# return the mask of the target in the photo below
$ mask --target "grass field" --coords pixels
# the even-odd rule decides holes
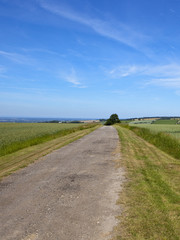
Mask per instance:
[[[155,121],[154,120],[153,124],[169,124],[167,125],[174,124],[175,124],[179,121],[177,120],[173,120],[171,119],[169,120],[160,119]]]
[[[72,124],[46,123],[0,123],[0,156],[2,156],[16,151],[23,148],[41,143],[67,134],[77,130],[78,129],[88,128],[92,126],[91,125],[79,124]]]
[[[129,124],[133,124],[134,126],[134,124],[138,125],[145,124],[151,124],[155,121],[153,120],[133,120],[135,121],[130,121]]]
[[[180,140],[180,124],[173,124],[175,125],[171,124],[137,124],[136,127],[146,128],[152,131],[153,132],[157,133],[158,132],[163,132],[168,134]],[[134,124],[130,124],[130,126],[134,126]]]
[[[21,168],[23,168],[27,166],[31,163],[32,163],[41,157],[51,152],[56,149],[58,149],[63,146],[82,137],[87,134],[88,134],[96,129],[102,125],[99,124],[88,124],[78,127],[73,128],[67,129],[67,130],[66,133],[68,134],[60,135],[59,138],[56,134],[56,138],[52,139],[48,141],[47,140],[38,144],[27,147],[17,151],[10,154],[7,154],[3,156],[0,156],[0,181],[3,177],[7,176],[12,173]],[[71,132],[67,132],[67,131],[72,130],[74,130]],[[48,127],[51,128],[51,126]]]
[[[125,128],[118,125],[116,126],[121,142],[122,157],[118,164],[125,167],[127,174],[127,181],[124,188],[124,192],[120,195],[119,204],[123,204],[124,212],[120,218],[120,223],[116,230],[119,231],[119,236],[115,239],[126,240],[179,240],[180,238],[180,161],[174,158],[155,147],[136,135],[135,133],[126,128]]]

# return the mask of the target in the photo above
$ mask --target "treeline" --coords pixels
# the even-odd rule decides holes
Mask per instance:
[[[158,116],[153,116],[155,117],[146,117],[132,118],[122,119],[122,121],[130,121],[139,120],[143,120],[147,119],[145,120],[150,119],[148,120],[154,119],[165,120],[178,119],[176,120],[180,119],[180,116],[172,116],[168,117],[166,116],[162,117]]]
[[[50,120],[52,121],[48,121],[38,122],[41,123],[81,123],[81,121],[73,120],[75,121],[62,121],[54,120]]]

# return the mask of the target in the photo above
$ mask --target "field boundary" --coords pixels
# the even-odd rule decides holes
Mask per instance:
[[[20,169],[25,167],[34,162],[40,158],[48,154],[54,150],[58,149],[90,133],[100,127],[102,126],[100,125],[96,125],[96,126],[86,129],[76,130],[75,132],[67,134],[64,136],[59,137],[49,141],[25,148],[22,149],[13,153],[0,157],[0,180],[6,176],[7,176]]]
[[[2,146],[0,149],[0,157],[17,151],[21,149],[35,145],[49,141],[69,134],[75,132],[79,130],[88,129],[93,127],[97,125],[98,124],[93,123],[91,124],[85,124],[78,126],[65,129],[57,130],[56,132],[52,133],[44,134],[40,136],[33,137],[26,140],[24,140],[16,141],[10,144]],[[41,123],[43,127],[43,125],[45,123]],[[68,124],[67,126],[69,126]]]
[[[141,128],[132,126],[125,124],[121,124],[121,126],[132,131],[138,136],[157,147],[168,154],[177,159],[180,159],[180,141],[175,138],[164,132],[153,132],[149,129],[145,128]]]

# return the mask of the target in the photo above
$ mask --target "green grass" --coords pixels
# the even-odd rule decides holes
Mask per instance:
[[[159,119],[159,120],[154,121],[153,124],[175,124],[179,121],[177,120],[170,120],[172,119],[168,120]]]
[[[133,120],[135,121],[130,121],[132,122],[128,123],[132,125],[137,124],[135,125],[139,124],[137,125],[142,124],[151,124],[156,120]]]
[[[123,193],[120,193],[119,204],[123,205],[124,213],[119,217],[120,223],[117,229],[119,233],[116,239],[123,240],[179,240],[180,238],[180,161],[170,156],[144,140],[128,129],[124,128],[117,124],[116,126],[121,142],[122,157],[118,164],[125,167],[127,174],[126,173],[127,179]]]
[[[175,138],[172,136],[163,132],[157,132],[150,130],[152,129],[137,127],[126,125],[121,125],[128,129],[132,130],[137,135],[141,137],[150,143],[161,149],[163,151],[178,159],[180,159],[180,141]]]
[[[133,120],[135,121],[131,121],[130,124],[134,125],[135,123],[136,125],[139,124],[137,125],[142,124],[151,124],[155,121],[153,120]]]
[[[180,124],[173,125],[169,124],[171,125],[165,124],[138,124],[140,125],[136,125],[136,127],[145,128],[149,129],[150,131],[154,133],[163,132],[174,137],[175,137],[175,138],[180,140]],[[130,126],[134,126],[135,125],[130,124]]]
[[[3,156],[0,157],[0,180],[4,177],[16,171],[21,168],[23,168],[27,166],[35,161],[40,158],[56,149],[58,149],[73,141],[74,141],[93,131],[102,125],[98,124],[87,128],[87,127],[80,130],[80,129],[76,128],[76,131],[73,132],[65,135],[64,136],[60,136],[54,139],[28,147],[22,149],[7,155]]]
[[[126,124],[128,124],[133,121],[130,120],[121,120],[121,123]]]
[[[95,124],[73,124],[45,123],[0,123],[0,156],[3,156],[7,154],[12,153],[21,149],[41,143],[54,139],[58,137],[63,136],[76,131],[88,128],[95,126]]]

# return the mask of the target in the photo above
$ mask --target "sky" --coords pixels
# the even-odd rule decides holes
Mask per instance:
[[[117,113],[120,118],[155,116],[180,116],[180,4],[180,0],[67,0],[0,0],[0,117],[51,117],[84,118],[107,118],[113,113]]]

